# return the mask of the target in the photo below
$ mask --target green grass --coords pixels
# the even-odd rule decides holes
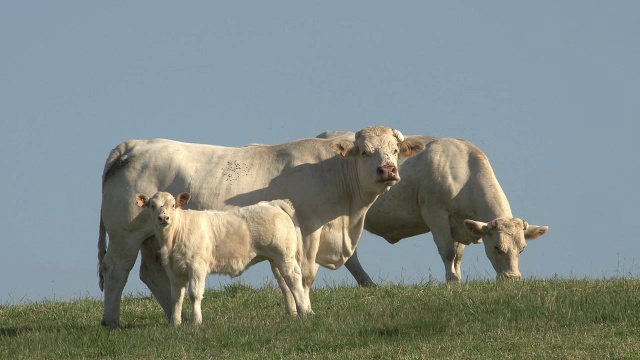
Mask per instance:
[[[315,315],[304,318],[291,318],[285,315],[283,301],[277,288],[252,289],[242,285],[234,285],[220,291],[207,291],[203,304],[204,325],[197,327],[187,324],[177,328],[170,328],[157,302],[149,297],[128,297],[123,300],[122,328],[111,330],[101,328],[102,301],[87,299],[70,302],[48,302],[0,307],[0,359],[100,358],[149,359],[159,358],[174,359],[230,358],[251,359],[295,358],[306,359],[410,359],[429,358],[476,359],[607,359],[640,358],[640,279],[590,280],[556,280],[513,282],[472,282],[461,285],[387,285],[374,288],[337,287],[329,289],[312,289],[311,299]]]

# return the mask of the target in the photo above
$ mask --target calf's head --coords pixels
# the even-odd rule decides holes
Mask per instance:
[[[497,274],[497,279],[512,279],[517,280],[521,279],[521,274],[519,268],[519,259],[520,255],[527,245],[525,241],[535,239],[545,234],[548,230],[548,226],[542,226],[530,225],[524,220],[517,218],[500,218],[486,223],[467,219],[464,222],[465,226],[471,235],[476,238],[481,238],[485,246],[485,251]]]
[[[175,197],[171,194],[167,192],[158,192],[150,198],[143,194],[136,194],[136,201],[138,206],[144,208],[149,208],[151,211],[152,218],[154,222],[154,226],[162,227],[170,225],[175,213],[176,207],[181,208],[186,207],[190,198],[190,193],[182,193]]]
[[[398,163],[408,157],[415,155],[424,150],[425,146],[422,142],[415,140],[405,140],[400,131],[382,126],[374,126],[363,129],[355,134],[355,139],[341,138],[333,140],[331,144],[334,151],[345,157],[353,158],[356,162],[358,177],[361,185],[370,190],[379,194],[400,180],[400,175],[398,169]]]

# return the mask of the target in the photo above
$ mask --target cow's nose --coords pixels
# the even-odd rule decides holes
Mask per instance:
[[[160,215],[158,218],[159,222],[162,223],[168,223],[169,221],[169,216],[165,215]]]
[[[522,278],[521,274],[519,273],[507,271],[508,272],[503,272],[503,273],[497,276],[498,280],[521,280]]]
[[[392,165],[388,165],[386,166],[381,166],[377,168],[377,172],[378,176],[384,179],[397,177],[398,173],[398,170],[396,166]]]

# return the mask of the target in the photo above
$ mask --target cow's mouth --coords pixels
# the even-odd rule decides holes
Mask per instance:
[[[399,177],[395,176],[393,176],[391,177],[380,178],[378,181],[378,182],[389,183],[394,183],[400,180]]]

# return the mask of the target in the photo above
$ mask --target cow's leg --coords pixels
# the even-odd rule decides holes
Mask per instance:
[[[446,239],[446,236],[438,236],[432,227],[433,236],[437,246],[440,255],[442,260],[445,267],[446,277],[446,282],[461,282],[461,275],[457,273],[455,263],[456,265],[456,249],[453,240]]]
[[[446,277],[446,282],[460,282],[462,278],[460,273],[457,273],[456,264],[459,270],[461,258],[457,260],[457,254],[456,243],[451,236],[450,227],[448,217],[448,213],[444,211],[434,210],[423,212],[423,217],[430,227],[432,234],[440,255],[445,267]]]
[[[155,237],[151,237],[142,243],[141,252],[140,278],[142,282],[146,284],[165,312],[168,319],[172,313],[171,288],[169,279],[162,265],[159,250],[160,250],[158,242]]]
[[[320,231],[315,232],[303,237],[303,253],[300,260],[300,266],[302,273],[302,282],[305,295],[304,300],[309,306],[309,313],[313,314],[311,307],[310,297],[309,295],[311,287],[316,277],[319,266],[315,261],[319,246],[320,240]]]
[[[119,326],[122,293],[128,278],[130,272],[135,263],[140,244],[129,237],[122,237],[110,236],[110,242],[105,256],[102,262],[102,271],[104,275],[104,311],[102,321],[102,326],[113,327]]]
[[[280,271],[274,262],[270,260],[271,268],[280,288],[284,298],[286,311],[290,315],[296,315],[297,313],[296,302],[293,296],[292,292],[287,284]],[[302,287],[302,282],[300,278],[300,284]],[[303,294],[304,296],[304,289]]]
[[[192,319],[193,324],[198,325],[202,323],[202,318],[201,303],[204,295],[206,283],[206,279],[207,273],[202,269],[205,269],[204,265],[197,268],[192,269],[192,273],[190,274],[189,287],[189,295],[192,305]]]
[[[186,286],[186,282],[182,281],[175,281],[175,280],[171,282],[171,294],[172,310],[170,320],[170,324],[174,326],[180,325],[182,322],[182,308]]]
[[[308,306],[308,314],[314,314],[311,306],[310,295],[310,289],[314,281],[317,274],[318,268],[319,270],[319,265],[315,263],[315,259],[314,262],[309,265],[306,270],[302,269],[302,281],[304,293],[304,301]]]
[[[454,270],[458,277],[458,278],[462,280],[461,264],[464,254],[464,252],[466,245],[463,244],[456,241],[454,241],[455,252],[456,254],[454,262]]]
[[[367,273],[360,264],[357,253],[357,248],[353,253],[351,257],[345,262],[345,266],[357,282],[359,286],[368,287],[372,287],[376,285],[372,280]]]

